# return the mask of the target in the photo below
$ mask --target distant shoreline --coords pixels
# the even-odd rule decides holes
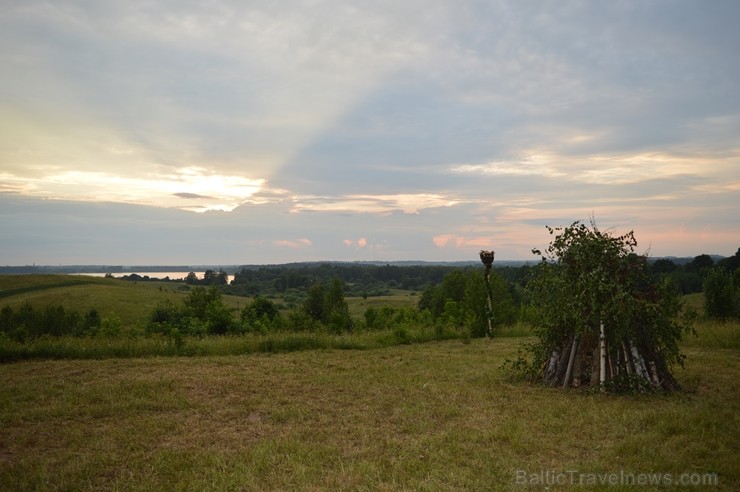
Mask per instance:
[[[207,270],[222,271],[232,275],[243,269],[256,270],[261,268],[276,267],[296,267],[313,266],[325,264],[341,265],[383,266],[388,265],[400,267],[409,266],[438,266],[463,267],[480,265],[480,261],[441,261],[402,260],[398,261],[313,261],[272,264],[208,265],[38,265],[0,266],[0,274],[118,274],[125,275],[129,274],[185,272],[203,273]],[[493,267],[518,267],[537,264],[539,260],[496,260]],[[690,263],[695,257],[679,257],[667,256],[665,257],[649,257],[650,262],[662,259],[670,260],[679,265]],[[709,255],[716,262],[726,257],[719,255]]]

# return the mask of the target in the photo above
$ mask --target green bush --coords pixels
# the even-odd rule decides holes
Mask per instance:
[[[705,301],[705,312],[707,317],[719,319],[727,319],[740,317],[740,286],[736,286],[734,282],[733,276],[719,268],[712,268],[707,274],[704,281],[703,286]]]

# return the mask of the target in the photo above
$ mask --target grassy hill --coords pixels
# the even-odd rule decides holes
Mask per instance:
[[[133,282],[112,278],[106,278],[78,275],[51,275],[0,275],[0,306],[8,305],[14,307],[27,302],[36,307],[44,307],[50,305],[61,305],[68,309],[84,312],[93,308],[97,309],[103,317],[114,315],[121,319],[124,325],[145,325],[152,310],[158,303],[168,300],[179,304],[188,291],[186,284],[170,282]],[[223,300],[226,305],[234,309],[245,306],[245,299],[237,296],[224,296]]]
[[[62,305],[67,308],[83,312],[95,307],[103,316],[116,315],[126,325],[145,324],[153,308],[159,303],[168,300],[179,304],[190,289],[184,283],[166,282],[132,282],[119,279],[76,275],[40,274],[32,275],[0,275],[0,307],[7,305],[15,307],[27,302],[31,303],[34,307],[43,307],[49,305]],[[415,308],[419,298],[410,291],[400,290],[393,290],[390,295],[366,298],[358,297],[347,297],[350,313],[355,317],[361,317],[366,308],[387,306]],[[249,298],[237,296],[224,295],[222,299],[229,308],[237,309],[250,302]]]

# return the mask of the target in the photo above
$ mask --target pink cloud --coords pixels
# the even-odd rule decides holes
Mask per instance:
[[[437,235],[432,238],[434,245],[441,248],[447,246],[448,242],[455,236],[451,235]]]
[[[445,234],[432,237],[433,244],[439,248],[443,248],[452,245],[457,248],[492,248],[495,242],[493,237],[488,236],[468,237],[451,234]]]
[[[367,246],[368,242],[367,238],[361,237],[355,241],[350,239],[346,239],[341,242],[347,247],[350,247],[354,245],[358,248],[364,248]]]
[[[296,249],[297,248],[308,247],[312,245],[312,242],[308,239],[303,238],[295,240],[274,240],[273,243],[276,246],[280,247],[284,247]]]

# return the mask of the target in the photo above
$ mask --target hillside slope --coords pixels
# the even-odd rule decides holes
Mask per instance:
[[[93,308],[98,310],[103,317],[116,316],[121,319],[123,325],[145,324],[153,308],[160,302],[169,301],[179,304],[190,289],[185,284],[170,282],[133,282],[112,278],[106,278],[78,275],[0,275],[0,307],[5,306],[17,307],[27,302],[36,307],[44,307],[50,305],[61,305],[67,309],[85,312]],[[223,300],[226,305],[235,309],[245,304],[246,299],[234,296],[224,296]]]

